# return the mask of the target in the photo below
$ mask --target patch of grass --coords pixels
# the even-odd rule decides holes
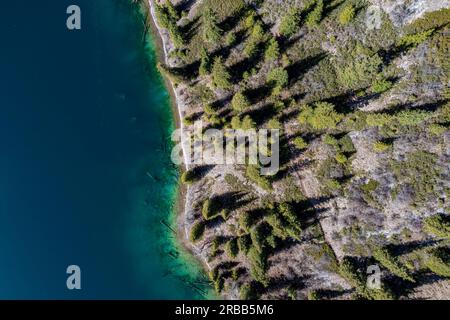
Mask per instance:
[[[405,183],[412,187],[414,194],[414,205],[420,205],[426,202],[429,197],[436,194],[435,188],[440,175],[440,171],[436,164],[437,159],[436,155],[422,151],[417,151],[408,154],[405,161],[391,163],[391,167],[398,181]]]

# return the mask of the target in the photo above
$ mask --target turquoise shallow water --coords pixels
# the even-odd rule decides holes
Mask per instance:
[[[144,27],[138,9],[125,0],[44,0],[30,2],[2,1],[0,5],[0,33],[2,41],[0,59],[0,298],[54,298],[61,299],[84,298],[194,299],[203,297],[198,289],[207,290],[201,269],[178,247],[175,236],[161,221],[173,223],[178,173],[170,161],[170,135],[174,127],[167,92],[155,67],[155,54],[152,40],[143,38]],[[78,4],[82,12],[82,30],[69,32],[65,25],[66,9],[69,4]],[[81,269],[81,291],[69,291],[66,287],[66,266],[77,263]]]

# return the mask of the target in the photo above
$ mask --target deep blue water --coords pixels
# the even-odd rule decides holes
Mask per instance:
[[[60,299],[83,298],[153,298],[164,299],[199,298],[198,292],[187,283],[199,276],[197,266],[172,257],[178,251],[170,233],[159,220],[171,221],[177,188],[177,170],[170,162],[170,134],[173,124],[168,95],[155,68],[155,56],[152,42],[144,44],[142,16],[127,0],[41,0],[37,1],[0,1],[0,293],[0,298],[53,298]],[[66,27],[66,7],[71,4],[79,4],[82,14],[82,30],[70,32]],[[81,267],[81,290],[67,290],[66,285],[66,267],[72,263]]]

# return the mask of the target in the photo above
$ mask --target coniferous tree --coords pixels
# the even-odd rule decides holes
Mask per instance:
[[[280,55],[280,50],[279,45],[276,39],[275,38],[271,38],[266,48],[265,55],[265,60],[268,61],[272,61],[278,59]]]
[[[215,57],[214,63],[212,69],[213,85],[219,88],[226,89],[230,88],[232,86],[231,85],[230,81],[231,77],[223,62],[221,57],[217,57],[216,59]]]
[[[343,8],[339,15],[339,20],[340,24],[345,25],[346,25],[351,21],[352,21],[355,16],[355,9],[353,5],[349,4]]]
[[[247,98],[242,92],[239,92],[235,94],[231,102],[233,110],[238,111],[236,112],[241,112],[248,108],[250,105],[250,104]]]
[[[278,87],[282,88],[287,86],[289,80],[289,76],[287,71],[283,68],[282,67],[278,67],[273,69],[268,73],[267,78],[267,82],[271,83],[274,87]]]
[[[200,62],[199,73],[202,76],[206,75],[210,72],[211,64],[211,60],[209,55],[205,47],[202,47],[200,54],[201,60]]]
[[[323,5],[323,0],[317,0],[317,2],[314,9],[309,13],[306,19],[306,23],[309,27],[313,27],[318,25],[322,19],[324,6]]]
[[[222,33],[222,31],[218,24],[217,18],[215,12],[211,9],[213,8],[209,8],[203,13],[202,17],[203,37],[203,38],[205,42],[211,43],[215,43],[219,41],[221,37]]]
[[[296,8],[291,8],[286,15],[282,18],[279,29],[279,33],[283,36],[288,38],[294,34],[296,32],[300,25],[300,13],[298,9]]]

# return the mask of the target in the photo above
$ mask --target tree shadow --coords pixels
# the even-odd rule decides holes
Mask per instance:
[[[399,256],[407,254],[413,252],[413,251],[422,249],[430,247],[442,242],[441,240],[425,240],[423,241],[414,241],[406,243],[396,244],[389,244],[387,247],[390,252],[392,252],[395,256]]]
[[[251,56],[250,57],[246,57],[233,65],[229,67],[229,69],[231,73],[233,81],[233,83],[238,83],[242,80],[243,76],[244,73],[249,71],[256,66],[257,66],[258,62],[262,60],[263,54],[263,50],[261,50],[262,43],[258,44],[258,48],[255,53]]]
[[[304,59],[296,62],[287,67],[286,69],[289,75],[290,83],[290,85],[302,79],[300,78],[305,74],[311,69],[327,57],[326,53],[323,52],[318,54]]]
[[[227,17],[221,22],[220,21],[219,26],[223,31],[224,33],[228,33],[229,32],[236,27],[236,26],[242,19],[248,11],[248,7],[247,6],[243,6],[242,8]]]
[[[256,88],[251,88],[246,90],[245,93],[246,97],[250,100],[248,101],[253,105],[265,99],[269,96],[270,96],[270,88],[268,85],[264,84]]]
[[[285,122],[289,120],[298,116],[300,112],[300,110],[296,108],[292,110],[291,110],[286,113],[283,113],[280,117],[280,121],[284,123]]]
[[[197,16],[197,18],[187,21],[189,22],[181,26],[180,27],[180,31],[183,36],[184,42],[189,43],[192,39],[198,32],[198,30],[200,26],[199,18]]]
[[[281,37],[277,39],[279,42],[280,50],[281,52],[285,52],[289,49],[296,43],[301,40],[304,36],[304,34],[300,34],[289,38]]]
[[[387,114],[394,115],[402,111],[409,110],[417,110],[429,112],[433,112],[437,110],[441,107],[447,104],[450,100],[450,99],[445,99],[434,102],[428,103],[426,103],[415,106],[411,103],[400,104],[386,111]]]
[[[388,276],[384,280],[388,286],[394,293],[398,297],[402,296],[406,296],[414,292],[416,288],[417,288],[423,285],[432,284],[440,281],[446,278],[444,278],[435,274],[427,272],[420,272],[413,275],[415,280],[417,281],[413,282],[406,281],[396,276],[392,275]]]
[[[196,179],[200,180],[204,178],[215,166],[216,165],[198,165],[192,169],[193,174],[195,175]]]
[[[265,290],[266,293],[268,293],[288,288],[292,288],[296,290],[300,290],[305,288],[306,287],[305,283],[306,281],[309,277],[305,276],[296,276],[293,278],[284,277],[276,278],[271,278],[268,286]]]
[[[326,4],[324,9],[323,11],[323,15],[324,19],[326,17],[332,12],[346,2],[345,0],[340,0],[342,1],[334,2],[330,2]],[[356,12],[355,15],[356,17]]]
[[[247,111],[243,113],[243,116],[249,115],[255,122],[257,126],[260,126],[277,114],[273,104],[267,104],[259,108]]]
[[[182,77],[186,80],[191,81],[199,77],[199,71],[200,61],[198,60],[191,63],[178,67],[165,67],[167,68],[169,72]]]
[[[185,11],[189,11],[192,7],[195,4],[196,0],[185,0],[181,2],[174,6],[177,11],[180,12]]]
[[[221,208],[225,208],[231,211],[237,210],[238,209],[252,202],[255,199],[242,199],[248,195],[248,193],[244,192],[238,192],[232,191],[234,192],[227,192],[213,197],[212,200],[216,201],[221,204]]]
[[[352,289],[342,290],[321,289],[320,289],[318,290],[317,291],[317,295],[318,293],[320,299],[326,298],[324,299],[337,299],[341,297],[346,294],[353,292],[353,290]]]

